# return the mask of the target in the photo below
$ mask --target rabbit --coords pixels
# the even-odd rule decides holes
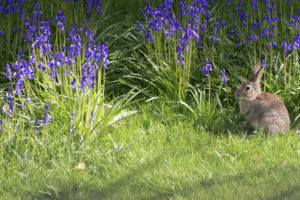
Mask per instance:
[[[288,111],[285,105],[279,97],[272,93],[262,92],[260,86],[260,82],[264,72],[264,68],[258,63],[254,65],[252,73],[250,79],[242,83],[241,84],[235,93],[235,96],[238,98],[240,111],[246,118],[246,124],[251,126],[258,131],[262,129],[265,133],[269,133],[275,135],[280,132],[283,134],[287,133],[290,127],[290,120]]]

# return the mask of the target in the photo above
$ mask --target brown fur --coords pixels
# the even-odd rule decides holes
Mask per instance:
[[[236,92],[235,95],[239,100],[240,111],[245,117],[248,123],[252,125],[257,131],[263,128],[265,132],[270,132],[271,134],[275,134],[279,132],[285,133],[289,130],[290,122],[289,115],[287,110],[284,104],[281,99],[277,96],[271,93],[261,92],[260,85],[259,84],[263,74],[263,70],[259,64],[256,64],[253,68],[252,75],[249,80],[242,83]],[[248,87],[248,90],[245,89]]]

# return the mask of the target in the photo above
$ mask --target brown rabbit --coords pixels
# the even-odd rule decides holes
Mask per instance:
[[[242,83],[239,87],[235,93],[235,95],[239,100],[239,104],[240,112],[245,116],[247,124],[253,126],[256,130],[260,130],[263,128],[264,132],[274,134],[281,132],[284,134],[289,130],[290,124],[290,120],[288,112],[285,105],[279,97],[271,93],[262,92],[260,86],[260,81],[263,75],[264,69],[258,62],[253,68],[252,75],[250,79]]]

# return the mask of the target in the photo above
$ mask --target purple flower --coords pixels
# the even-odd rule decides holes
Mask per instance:
[[[50,114],[48,112],[50,106],[48,105],[50,104],[45,104],[45,114],[43,119],[43,123],[46,125],[49,123],[52,117],[51,115],[50,117]]]
[[[40,123],[39,119],[37,118],[36,117],[35,122],[36,126],[35,127],[37,131],[38,133],[39,131],[39,127],[38,126]]]
[[[34,14],[34,20],[37,25],[38,22],[38,16],[41,16],[42,14],[42,12],[40,10],[40,4],[36,4],[36,10],[35,8],[33,12]]]
[[[185,52],[184,52],[181,44],[177,44],[179,45],[177,46],[176,50],[178,54],[177,63],[181,63],[179,64],[183,65],[185,64],[184,60],[184,56]]]
[[[108,59],[108,47],[106,42],[105,42],[101,45],[99,42],[94,48],[94,61],[97,63],[101,62],[102,61],[103,61],[103,65],[106,70],[107,68],[110,63],[110,61]]]
[[[153,39],[151,34],[149,30],[147,28],[146,32],[145,39],[147,39],[151,41],[152,43],[153,41]]]
[[[56,75],[56,65],[57,67],[55,60],[52,60],[46,64],[50,67],[51,71],[49,75],[52,80],[54,80],[54,79]]]
[[[202,67],[202,71],[203,71],[205,76],[208,76],[209,72],[210,72],[214,69],[213,68],[211,64],[210,65],[208,60],[206,57],[205,61],[206,65]]]
[[[4,101],[1,106],[2,106],[2,112],[3,114],[7,113],[7,110],[5,106],[6,106],[6,103]]]
[[[58,27],[60,27],[60,31],[64,32],[65,30],[64,26],[65,22],[65,17],[62,12],[61,10],[57,10],[57,15],[54,19],[54,20],[57,24]]]
[[[292,46],[293,50],[297,51],[296,50],[300,47],[300,31],[298,31],[297,35],[293,38],[292,39]]]
[[[178,13],[182,16],[185,16],[187,8],[185,0],[182,1],[178,3],[180,4],[178,4],[181,9],[180,13]]]
[[[27,61],[27,60],[22,59],[20,55],[19,54],[18,59],[12,66],[12,68],[11,68],[8,63],[5,68],[6,72],[6,76],[12,83],[14,80],[13,86],[14,84],[14,93],[21,95],[24,88],[24,82],[25,78],[32,79],[34,78],[34,70],[32,64],[33,64],[32,60]]]
[[[12,117],[14,109],[14,100],[15,99],[11,98],[8,105],[9,105],[9,116]]]
[[[102,9],[99,5],[96,9],[96,11],[100,16],[102,13]]]
[[[96,123],[95,119],[93,118],[92,118],[94,114],[94,111],[92,109],[91,114],[92,122],[95,123]]]
[[[268,66],[266,64],[266,60],[264,59],[262,59],[262,65],[264,68],[268,68]]]
[[[291,20],[290,25],[296,28],[298,27],[298,25],[297,21],[299,21],[300,20],[300,16],[299,16],[295,14],[293,14],[292,17],[292,22]]]
[[[195,0],[189,1],[183,0],[179,1],[169,0],[163,0],[162,3],[155,8],[152,8],[149,1],[146,2],[146,7],[141,11],[147,15],[146,23],[146,27],[142,29],[142,26],[138,20],[137,28],[141,28],[144,33],[145,31],[145,38],[153,42],[153,38],[151,34],[155,31],[163,31],[164,35],[167,40],[170,38],[170,35],[174,35],[174,37],[178,39],[177,44],[177,48],[176,50],[178,54],[177,62],[184,66],[184,53],[188,48],[190,41],[194,40],[197,44],[197,48],[202,49],[201,45],[204,33],[203,33],[207,26],[210,19],[210,11],[211,7],[208,3],[214,3],[213,0],[209,1],[205,0]],[[176,1],[180,9],[178,17],[173,11],[173,5]],[[217,27],[220,26],[223,28],[225,26],[225,22],[220,22],[220,18],[218,18],[218,22],[213,32],[215,32]],[[185,27],[180,23],[180,19],[183,15],[187,19],[187,23],[184,23]],[[213,36],[212,38],[218,43],[219,39]],[[199,19],[203,19],[201,25]]]
[[[239,19],[242,21],[243,25],[245,25],[246,27],[247,24],[245,20],[247,18],[251,15],[247,14],[246,14],[245,10],[241,9],[238,15],[239,15]]]
[[[223,68],[221,72],[221,78],[225,83],[229,80],[226,79],[225,73],[225,69]]]
[[[93,20],[89,18],[91,17],[92,14],[92,11],[95,9],[98,14],[101,15],[102,11],[101,6],[100,8],[100,4],[103,4],[103,1],[97,0],[84,0],[84,3],[86,4],[84,4],[86,12],[87,18],[89,20]]]
[[[15,13],[19,14],[21,19],[23,18],[23,13],[25,12],[24,8],[25,0],[8,0],[0,2],[0,13],[3,13],[7,15],[10,14]]]
[[[257,0],[252,0],[252,6],[253,10],[257,10],[258,7]]]
[[[6,73],[7,71],[6,75],[7,79],[11,81],[12,81],[12,72],[9,64],[7,62],[6,68],[5,66]]]
[[[74,91],[77,91],[76,84],[75,86],[76,82],[76,79],[75,76],[71,82],[72,88]]]
[[[151,6],[150,5],[150,0],[146,1],[147,6],[140,11],[147,13],[145,14],[151,14],[153,10]]]
[[[75,125],[73,121],[74,119],[74,113],[71,113],[71,117],[70,122],[71,127],[70,132],[74,133],[75,135],[76,133],[76,131],[74,129]]]
[[[238,34],[236,35],[240,34],[240,31],[237,30],[237,27],[234,23],[233,28],[233,30],[231,30],[230,34],[227,35],[227,38],[231,38],[233,35]]]
[[[21,105],[23,107],[24,107],[26,102],[30,102],[31,100],[32,99],[28,97],[28,94],[26,94],[25,99]]]
[[[277,46],[277,43],[273,41],[271,41],[268,43],[268,47],[271,48]]]
[[[85,91],[85,87],[87,87],[94,88],[96,77],[96,72],[95,65],[90,62],[86,63],[88,64],[84,64],[81,66],[82,76],[80,80],[80,88],[84,93]]]
[[[72,28],[70,32],[69,33],[68,41],[70,42],[70,45],[67,51],[69,57],[71,58],[79,56],[82,49],[83,49],[82,44],[82,39],[79,33],[81,31],[73,24],[72,23]]]
[[[238,48],[242,45],[240,45],[240,40],[237,36],[236,38],[236,42],[237,41],[235,45],[234,46],[234,47]]]
[[[137,24],[136,29],[142,29],[142,32],[144,32],[144,28],[143,30],[142,25],[140,22],[140,21],[137,20],[136,22]]]
[[[284,48],[284,53],[287,54],[287,52],[290,52],[292,48],[292,43],[290,43],[290,42],[285,39],[287,38],[284,38],[284,42],[281,44],[281,48]]]
[[[3,121],[4,120],[0,119],[0,132],[2,130],[3,126]]]

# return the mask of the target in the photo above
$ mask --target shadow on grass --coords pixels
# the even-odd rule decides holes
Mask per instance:
[[[73,199],[77,200],[86,199],[92,200],[97,199],[139,199],[139,193],[145,197],[142,199],[166,199],[172,195],[168,190],[164,189],[160,189],[155,186],[150,184],[146,187],[136,182],[142,182],[143,177],[145,172],[150,171],[157,168],[162,157],[162,154],[160,154],[155,157],[135,167],[129,168],[126,173],[118,179],[113,181],[109,182],[103,186],[97,185],[97,180],[92,183],[86,182],[81,186],[78,186],[78,184],[73,184],[73,187],[69,185],[62,186],[61,191],[58,196],[58,198],[51,196],[45,197],[48,199]],[[152,194],[151,197],[147,197],[148,194]],[[146,191],[140,191],[144,189]]]
[[[161,156],[155,158],[136,168],[130,169],[127,174],[123,176],[119,179],[113,182],[108,184],[101,188],[97,189],[88,195],[89,199],[147,199],[151,200],[164,199],[173,199],[173,197],[180,197],[188,199],[195,199],[207,196],[208,199],[212,199],[222,197],[223,199],[246,198],[267,198],[268,200],[291,199],[289,198],[296,199],[300,197],[300,185],[289,185],[290,177],[286,177],[286,179],[275,181],[278,178],[270,178],[268,174],[272,172],[283,174],[288,174],[299,177],[300,173],[292,173],[295,172],[292,166],[285,169],[285,171],[276,167],[268,169],[262,169],[249,173],[240,173],[236,175],[222,176],[196,183],[188,183],[181,187],[172,191],[172,188],[163,188],[157,185],[140,185],[133,180],[132,177],[138,177],[142,178],[144,172],[156,168]],[[271,188],[263,188],[265,185],[279,185],[279,187]],[[280,185],[285,188],[286,184],[289,184],[288,190],[281,191]],[[127,193],[122,194],[122,189],[128,189]],[[215,190],[219,188],[219,192]],[[249,176],[252,179],[249,181]],[[128,184],[132,184],[129,187]]]
[[[275,200],[292,199],[300,199],[300,184],[296,185],[287,190],[281,191],[280,194],[274,197],[267,199],[268,200]]]
[[[183,187],[176,191],[176,196],[180,196],[189,199],[197,199],[201,196],[201,199],[242,199],[264,199],[271,200],[294,199],[300,199],[300,183],[298,181],[300,177],[300,171],[295,172],[294,166],[284,168],[286,169],[284,170],[275,167],[267,169],[266,168],[247,173],[240,173],[235,175],[221,176],[217,177],[207,180],[201,181],[192,185],[186,183],[187,187]],[[286,178],[284,180],[273,177],[269,178],[271,173],[280,173],[280,176]],[[289,189],[280,191],[282,189],[279,187],[286,188],[287,184]],[[291,176],[285,176],[282,174],[288,174]],[[296,184],[290,183],[296,181]],[[294,179],[291,181],[292,176]],[[194,196],[191,194],[195,194]]]
[[[181,197],[185,199],[213,199],[217,198],[230,199],[235,199],[239,197],[246,199],[248,198],[273,200],[286,199],[298,199],[295,197],[300,197],[300,186],[298,182],[295,186],[291,183],[296,181],[296,177],[300,177],[300,172],[295,170],[293,166],[287,167],[284,169],[275,167],[266,169],[266,168],[261,169],[247,173],[240,173],[235,175],[221,176],[216,176],[211,179],[205,180],[198,182],[189,182],[182,184],[182,180],[179,178],[174,180],[182,185],[172,190],[170,185],[165,187],[151,183],[145,176],[145,173],[155,169],[159,166],[162,166],[163,154],[159,154],[153,158],[135,167],[129,168],[125,174],[119,178],[103,185],[96,185],[99,184],[98,180],[90,182],[86,181],[80,186],[73,185],[73,187],[69,185],[63,185],[57,198],[53,196],[44,197],[39,199],[71,199],[77,200],[86,199],[131,199],[147,199],[151,200],[164,199],[173,199],[173,197]],[[285,177],[284,180],[270,177],[270,173],[279,174],[280,178]],[[267,188],[268,184],[271,186],[275,184],[280,186],[277,188]],[[289,189],[280,191],[281,190],[280,185],[285,188],[287,184]],[[288,173],[291,176],[283,176]],[[144,183],[143,178],[147,179]],[[195,174],[195,178],[199,175]],[[289,179],[293,177],[292,181]]]

